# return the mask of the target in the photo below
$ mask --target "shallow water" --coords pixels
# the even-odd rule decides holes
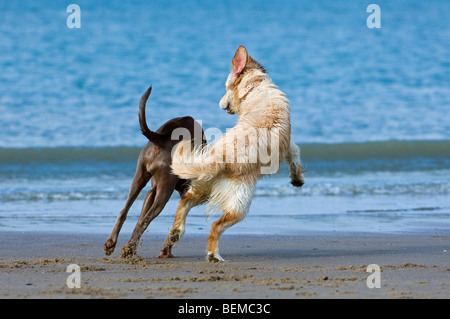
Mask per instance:
[[[216,128],[223,132],[234,125],[237,117],[228,115],[218,107],[233,54],[238,45],[244,44],[252,56],[267,68],[270,77],[291,100],[292,139],[301,146],[304,164],[308,169],[305,186],[298,190],[290,186],[286,166],[279,174],[264,179],[258,184],[250,212],[246,220],[228,231],[259,233],[292,233],[310,230],[405,231],[449,229],[450,149],[450,24],[445,13],[450,12],[450,3],[445,1],[377,1],[382,11],[382,29],[369,29],[366,25],[368,3],[353,1],[245,1],[214,2],[177,0],[168,2],[129,1],[79,1],[82,20],[80,29],[67,29],[66,5],[55,1],[2,1],[0,7],[0,229],[109,231],[126,198],[139,151],[146,141],[139,131],[137,112],[140,97],[149,85],[154,85],[147,112],[148,124],[154,129],[170,118],[189,114],[201,122],[205,130]],[[166,232],[171,225],[177,201],[176,194],[149,231]],[[205,221],[204,208],[196,208],[191,212],[187,227],[190,231],[207,233],[210,221]],[[143,201],[142,194],[130,213],[126,228],[131,231]]]

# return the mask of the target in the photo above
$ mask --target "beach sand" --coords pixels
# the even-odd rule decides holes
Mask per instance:
[[[186,234],[173,251],[176,259],[157,259],[158,254],[164,239],[162,235],[144,234],[142,243],[138,249],[138,257],[129,260],[120,258],[120,250],[129,238],[128,234],[121,234],[116,250],[109,258],[102,253],[107,234],[87,234],[23,232],[1,232],[0,237],[0,298],[193,298],[233,299],[264,298],[281,299],[312,298],[450,298],[450,234],[368,234],[334,233],[315,235],[310,234],[298,236],[253,236],[224,234],[220,242],[221,255],[227,260],[222,263],[205,263],[206,236]],[[76,264],[80,266],[81,288],[68,288],[66,281],[70,274],[66,270],[69,264]],[[366,282],[371,273],[365,272],[370,264],[380,265],[380,288],[369,289]]]

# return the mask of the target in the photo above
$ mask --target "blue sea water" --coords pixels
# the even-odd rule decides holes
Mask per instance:
[[[258,184],[250,212],[244,221],[226,232],[294,234],[310,231],[364,231],[379,232],[450,231],[450,30],[450,1],[376,1],[381,10],[381,29],[367,28],[367,6],[375,1],[181,1],[30,1],[0,1],[0,230],[62,230],[109,233],[126,199],[139,151],[146,141],[139,131],[137,112],[140,97],[150,84],[153,88],[147,111],[149,126],[155,129],[172,117],[190,115],[200,121],[205,129],[218,128],[224,133],[237,119],[220,110],[217,104],[225,92],[224,84],[236,48],[243,43],[251,56],[267,69],[269,75],[291,101],[292,138],[302,149],[303,162],[307,168],[306,183],[300,190],[290,187],[287,168],[283,166],[278,174],[265,178]],[[161,215],[150,225],[149,232],[166,233],[171,225],[178,198],[174,195]],[[188,216],[187,232],[207,234],[212,219],[207,221],[202,207],[197,207]],[[74,2],[81,8],[81,28],[68,29],[66,7]],[[132,231],[143,200],[144,191],[131,210],[123,230]]]

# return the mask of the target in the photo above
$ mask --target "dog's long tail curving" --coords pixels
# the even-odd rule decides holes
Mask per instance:
[[[215,160],[213,156],[210,155],[210,147],[206,146],[192,149],[192,143],[188,140],[179,142],[173,154],[172,165],[172,169],[173,173],[184,179],[209,181],[215,177],[223,168],[223,164]]]
[[[142,134],[147,137],[150,141],[158,146],[161,146],[162,142],[162,137],[157,133],[149,129],[146,122],[146,117],[145,113],[146,103],[150,95],[152,90],[152,86],[150,86],[141,98],[139,106],[139,121]]]

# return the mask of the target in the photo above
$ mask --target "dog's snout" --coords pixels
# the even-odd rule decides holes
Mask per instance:
[[[235,113],[231,110],[231,106],[230,103],[227,103],[225,106],[224,110],[229,114],[233,114]]]
[[[229,109],[229,105],[228,92],[220,99],[219,103],[219,107],[224,110],[228,107]]]
[[[222,98],[219,103],[220,108],[223,110],[227,111],[228,114],[234,114],[233,106],[231,102],[230,94],[227,90],[227,92]]]
[[[229,101],[225,101],[221,100],[219,105],[221,109],[227,111],[228,113],[230,109],[230,105]]]

